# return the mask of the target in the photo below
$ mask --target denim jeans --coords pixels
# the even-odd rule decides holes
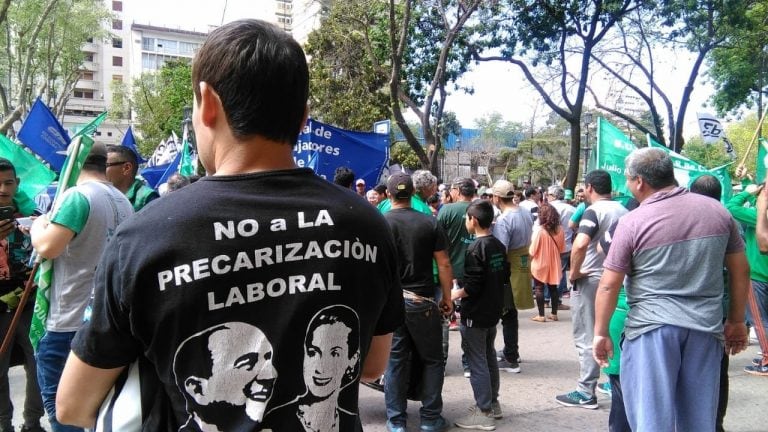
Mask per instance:
[[[51,426],[53,432],[79,432],[85,429],[62,425],[56,421],[55,401],[58,386],[66,360],[69,354],[71,342],[76,332],[49,332],[40,340],[36,354],[38,379],[44,406],[49,418]]]
[[[608,374],[608,376],[611,388],[611,406],[609,416],[609,432],[632,432],[628,422],[624,405],[624,400],[621,386],[620,375]]]
[[[419,302],[405,299],[405,323],[394,331],[390,355],[384,383],[387,418],[391,424],[405,426],[407,418],[407,394],[411,363],[411,356],[418,356],[423,370],[422,376],[420,417],[422,424],[431,424],[440,419],[443,402],[441,397],[444,375],[444,366],[442,354],[441,315],[435,303],[425,301]]]
[[[467,327],[462,323],[460,329],[470,372],[470,382],[476,404],[484,413],[490,411],[492,402],[497,401],[499,392],[499,372],[494,345],[496,331],[496,327],[486,328]]]
[[[38,425],[40,420],[44,413],[37,379],[36,364],[33,350],[28,337],[33,306],[30,301],[23,311],[15,331],[13,343],[8,352],[0,358],[0,427],[10,428],[13,418],[13,407],[10,396],[10,390],[8,376],[11,349],[21,350],[23,352],[26,383],[23,416],[25,425],[30,426]],[[16,310],[12,310],[6,313],[0,313],[0,335],[4,336],[7,332]]]

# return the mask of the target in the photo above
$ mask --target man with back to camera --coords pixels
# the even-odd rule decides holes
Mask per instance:
[[[258,328],[273,348],[268,354],[276,375],[271,396],[262,411],[233,404],[242,423],[226,425],[228,430],[251,430],[254,422],[269,423],[276,430],[289,430],[296,421],[297,411],[271,414],[270,409],[291,401],[306,391],[302,376],[305,328],[318,311],[333,304],[349,307],[360,316],[361,377],[369,381],[380,376],[386,364],[392,333],[403,321],[403,305],[392,236],[380,213],[350,190],[343,190],[317,176],[310,168],[296,168],[291,150],[307,118],[308,74],[305,56],[299,44],[277,26],[258,20],[239,20],[213,30],[196,55],[192,69],[194,96],[193,119],[200,159],[209,175],[148,207],[119,230],[97,269],[93,316],[75,338],[58,399],[59,418],[66,423],[93,426],[97,410],[119,373],[129,364],[143,356],[157,373],[167,406],[151,411],[143,421],[146,430],[177,429],[190,423],[185,398],[192,395],[203,397],[207,388],[190,380],[183,390],[177,387],[172,360],[185,339],[213,326],[235,322]],[[353,422],[337,426],[340,432],[360,429],[357,407],[358,375],[337,402],[351,414]],[[222,399],[243,395],[243,381],[233,380],[218,389]],[[249,369],[259,361],[252,353],[236,358],[233,367]],[[184,362],[208,362],[210,353],[196,349]],[[328,349],[337,335],[328,331],[319,344]],[[150,230],[171,216],[177,223]],[[192,208],[188,204],[203,195],[208,200]],[[258,397],[262,390],[249,392],[249,397]],[[141,394],[142,402],[154,395]]]
[[[619,220],[606,258],[595,305],[594,359],[604,365],[613,354],[613,345],[608,334],[608,325],[625,274],[632,281],[625,289],[630,307],[625,324],[620,375],[627,417],[632,430],[638,432],[676,430],[683,431],[715,431],[720,369],[723,348],[731,355],[746,349],[748,341],[744,315],[749,279],[749,268],[737,224],[719,202],[676,186],[672,160],[666,151],[655,148],[635,149],[625,160],[627,187],[640,203],[639,207]],[[730,301],[727,319],[723,325],[723,262],[728,270]]]
[[[452,276],[447,240],[441,226],[434,217],[422,214],[410,207],[415,185],[407,174],[397,172],[388,179],[387,192],[392,205],[385,217],[391,228],[397,246],[400,282],[404,292],[405,304],[405,322],[394,333],[390,357],[384,381],[385,400],[387,411],[387,428],[389,432],[405,432],[407,417],[407,398],[409,370],[418,366],[422,372],[420,431],[440,431],[448,426],[442,415],[442,390],[445,366],[442,353],[441,314],[450,314],[452,307],[450,296]],[[439,287],[434,282],[432,260],[437,262]],[[438,301],[435,294],[438,288],[443,295]],[[420,358],[420,363],[415,363],[412,358]]]
[[[124,193],[133,207],[134,211],[138,211],[151,201],[158,198],[159,194],[154,190],[146,185],[142,179],[136,177],[138,169],[138,163],[137,156],[129,147],[114,145],[107,145],[107,156],[106,173],[107,179],[119,190]]]
[[[60,379],[75,333],[82,323],[93,292],[94,270],[100,256],[120,223],[133,213],[133,208],[125,196],[108,182],[105,175],[107,155],[106,147],[98,142],[93,145],[78,177],[76,186],[69,189],[60,197],[61,205],[50,214],[37,217],[30,230],[31,240],[35,250],[41,257],[53,260],[53,277],[50,289],[50,305],[45,327],[46,333],[39,342],[36,352],[38,379],[45,408],[54,432],[80,430],[56,422],[56,398]]]
[[[595,170],[588,173],[585,178],[585,197],[589,205],[581,218],[576,236],[573,241],[569,276],[573,286],[571,301],[572,319],[574,342],[579,359],[579,377],[576,390],[568,393],[556,396],[556,400],[560,405],[593,409],[598,408],[595,390],[601,369],[592,356],[592,344],[595,321],[595,296],[602,272],[605,255],[598,247],[599,243],[613,223],[628,212],[620,203],[611,200],[612,184],[610,174],[603,170]]]

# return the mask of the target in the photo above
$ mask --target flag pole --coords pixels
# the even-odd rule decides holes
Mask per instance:
[[[35,274],[38,269],[40,262],[36,260],[32,268],[26,283],[21,297],[7,332],[0,347],[0,357],[3,357],[8,349],[14,336],[15,330],[21,318],[22,313],[30,295],[33,287]]]
[[[739,166],[744,166],[744,165],[759,134],[762,128],[763,123],[768,112],[768,109],[765,109],[759,121],[756,129],[754,133],[746,151]]]

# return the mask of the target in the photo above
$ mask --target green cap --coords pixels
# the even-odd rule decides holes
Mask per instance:
[[[573,191],[569,189],[565,189],[564,194],[564,199],[569,200],[573,199],[574,195],[573,196]]]

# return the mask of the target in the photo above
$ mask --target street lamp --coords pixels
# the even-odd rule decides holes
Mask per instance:
[[[455,178],[461,177],[460,176],[460,155],[461,137],[457,137],[455,142],[456,146],[456,174]]]
[[[195,139],[194,130],[192,126],[192,107],[184,106],[183,108],[182,131],[184,131],[187,127],[188,137],[188,141],[191,148],[196,150],[196,144]]]
[[[591,150],[589,138],[590,139],[589,133],[590,131],[590,126],[593,121],[593,115],[590,111],[583,114],[582,120],[585,129],[586,141],[583,147],[584,153],[584,168],[583,172],[585,177],[587,173],[588,165]]]

